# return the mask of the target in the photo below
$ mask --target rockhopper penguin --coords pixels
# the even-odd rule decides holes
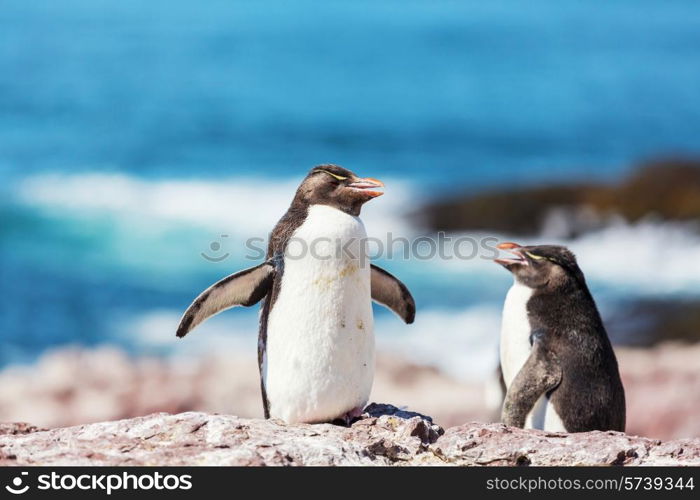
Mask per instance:
[[[258,266],[233,274],[208,288],[187,309],[176,333],[181,338],[208,317],[235,306],[251,306],[263,300],[260,318],[258,356],[265,418],[279,418],[287,422],[327,422],[339,419],[347,422],[361,413],[370,396],[374,372],[374,344],[372,300],[390,308],[407,323],[413,323],[416,305],[406,286],[386,271],[369,263],[365,250],[366,230],[359,216],[363,204],[381,194],[382,182],[369,178],[360,178],[352,172],[336,165],[320,165],[310,171],[299,187],[289,209],[274,228],[270,236],[266,261]]]
[[[573,253],[564,247],[551,245],[523,246],[513,243],[501,243],[497,248],[510,251],[514,257],[494,259],[514,275],[514,283],[507,295],[504,305],[500,343],[501,367],[507,390],[501,418],[507,425],[558,432],[580,432],[596,430],[625,431],[625,396],[614,352],[595,303]]]

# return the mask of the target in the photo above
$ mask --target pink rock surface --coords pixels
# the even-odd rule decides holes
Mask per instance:
[[[328,424],[306,425],[288,425],[274,420],[246,419],[235,416],[190,412],[173,415],[163,413],[123,420],[21,434],[0,434],[0,465],[360,465],[700,465],[700,439],[664,442],[612,432],[594,432],[574,434],[560,434],[509,428],[501,424],[470,423],[443,431],[427,417],[400,410],[390,405],[372,405],[365,416],[348,428]]]

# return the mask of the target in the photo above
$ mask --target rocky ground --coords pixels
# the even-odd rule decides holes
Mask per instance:
[[[131,418],[158,412],[178,413],[192,411],[237,415],[243,419],[262,417],[256,363],[252,357],[224,353],[200,359],[181,360],[133,359],[114,349],[99,349],[94,351],[65,350],[48,353],[34,365],[6,369],[0,373],[0,422],[29,422],[44,429]],[[616,349],[627,394],[628,434],[666,440],[700,436],[700,345],[666,344],[649,349]],[[372,401],[385,401],[432,416],[444,429],[469,422],[497,422],[499,401],[494,393],[494,384],[456,380],[430,367],[420,366],[379,353]]]
[[[400,410],[392,406],[372,404],[361,419],[348,428],[328,424],[306,425],[286,425],[282,422],[193,412],[170,415],[162,413],[131,419],[44,431],[23,427],[4,426],[0,438],[0,465],[312,465],[592,465],[700,465],[700,438],[665,442],[613,432],[593,432],[574,434],[560,434],[509,428],[501,424],[467,423],[444,431],[428,417]]]

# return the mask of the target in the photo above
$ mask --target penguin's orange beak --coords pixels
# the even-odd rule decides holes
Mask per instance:
[[[360,191],[364,194],[372,198],[380,196],[385,193],[381,191],[372,190],[374,188],[384,188],[384,183],[376,179],[372,178],[358,178],[354,179],[352,183],[348,184],[348,187]]]
[[[516,243],[512,242],[505,242],[498,245],[497,244],[497,248],[503,250],[510,250],[518,248],[521,248],[522,246]]]
[[[505,250],[514,255],[516,258],[498,258],[494,259],[495,263],[502,265],[506,267],[513,265],[528,265],[529,263],[527,259],[519,249],[523,247],[517,243],[509,242],[505,242],[496,246],[500,250]]]

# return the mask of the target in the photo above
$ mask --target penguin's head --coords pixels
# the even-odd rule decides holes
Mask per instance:
[[[510,242],[498,244],[497,249],[509,251],[514,256],[510,258],[498,258],[493,260],[509,270],[518,282],[530,288],[536,289],[547,288],[557,288],[573,280],[585,285],[585,278],[577,263],[575,255],[564,246],[550,245],[523,246]]]
[[[329,164],[325,164],[314,167],[302,182],[297,191],[295,200],[309,205],[318,204],[331,206],[355,216],[359,215],[362,205],[368,201],[384,193],[375,189],[384,187],[383,182],[370,178],[361,178],[352,172],[340,166]]]

